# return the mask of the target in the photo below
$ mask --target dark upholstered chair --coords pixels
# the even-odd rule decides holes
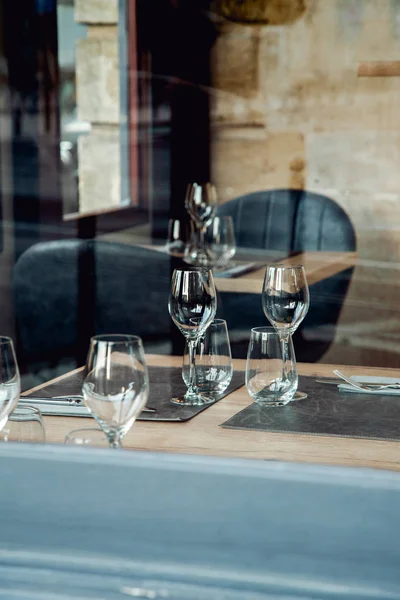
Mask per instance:
[[[354,229],[348,216],[338,204],[328,197],[302,190],[279,189],[252,193],[231,200],[218,207],[218,216],[229,215],[234,219],[237,247],[281,251],[285,255],[305,251],[354,251],[356,247],[356,239]],[[310,311],[294,337],[297,360],[313,363],[320,359],[330,346],[344,298],[347,292],[353,269],[349,269],[334,276],[310,286]],[[222,304],[221,313],[226,318],[231,335],[233,355],[240,358],[246,355],[249,330],[253,327],[268,324],[263,313],[260,294],[243,294],[221,293]]]
[[[13,284],[18,336],[18,357],[28,370],[34,369],[34,365],[47,364],[57,365],[60,361],[81,360],[87,351],[90,335],[94,333],[129,333],[141,336],[148,351],[157,351],[157,346],[162,346],[161,351],[168,352],[171,323],[167,306],[170,283],[170,259],[166,254],[133,246],[100,241],[62,240],[36,244],[27,250],[19,259],[14,269]]]

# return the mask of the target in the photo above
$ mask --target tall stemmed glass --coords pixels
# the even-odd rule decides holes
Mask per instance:
[[[4,336],[0,336],[0,431],[4,428],[10,415],[17,405],[20,394],[20,376],[12,339]]]
[[[185,205],[186,209],[196,226],[199,233],[199,243],[197,247],[192,247],[186,256],[187,262],[194,265],[207,267],[211,264],[212,258],[206,247],[205,238],[206,231],[214,216],[218,201],[216,189],[211,183],[204,183],[202,184],[194,183],[187,186]]]
[[[262,294],[262,304],[264,312],[267,318],[279,334],[283,347],[284,377],[286,363],[289,364],[288,357],[288,346],[289,338],[296,330],[308,312],[309,306],[309,290],[303,265],[290,266],[284,265],[269,265],[266,270]],[[297,391],[293,399],[305,398],[306,394]]]
[[[236,245],[234,227],[233,221],[231,216],[221,216],[213,219],[207,231],[206,241],[207,243],[208,251],[212,258],[214,267],[218,269],[227,268],[236,251]]]
[[[130,335],[101,335],[92,337],[86,365],[85,376],[82,390],[86,406],[100,425],[108,439],[110,447],[119,449],[123,437],[130,428],[144,407],[148,398],[149,388],[148,374],[142,342],[138,336]]]
[[[189,366],[188,389],[184,396],[172,399],[172,403],[187,405],[199,405],[213,402],[213,398],[200,394],[196,382],[195,358],[197,341],[205,331],[214,318],[217,306],[216,295],[212,272],[204,269],[194,270],[175,270],[172,275],[171,290],[168,306],[170,315],[175,324],[187,340],[189,351]]]

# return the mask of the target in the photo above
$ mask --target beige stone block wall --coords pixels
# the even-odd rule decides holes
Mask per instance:
[[[390,221],[390,213],[382,214],[382,205],[373,199],[383,193],[397,193],[399,188],[397,178],[400,148],[400,112],[397,107],[400,94],[400,78],[357,78],[358,62],[372,60],[391,60],[400,58],[400,6],[390,0],[361,0],[357,2],[338,0],[307,0],[305,13],[290,25],[254,27],[229,23],[222,26],[215,52],[213,120],[215,127],[214,155],[216,184],[225,190],[230,179],[233,194],[253,191],[256,186],[271,187],[289,184],[296,173],[296,187],[304,187],[333,196],[358,220],[364,205],[358,206],[360,190],[369,194],[369,217],[377,220],[382,228]],[[358,231],[360,242],[367,248],[370,234],[362,229]],[[281,139],[278,154],[273,144],[262,144],[262,140]],[[303,151],[293,144],[293,139],[302,139]],[[236,167],[242,163],[247,165],[239,177]],[[392,259],[400,259],[400,250]],[[252,140],[257,127],[257,141]],[[222,199],[229,199],[223,190]]]
[[[290,132],[269,134],[263,129],[243,128],[232,132],[227,131],[220,131],[218,135],[214,136],[212,152],[215,158],[212,167],[212,179],[217,182],[220,203],[246,193],[260,190],[287,187],[302,188],[304,184],[302,173],[304,150],[304,141],[302,133]]]
[[[79,119],[90,122],[92,132],[86,137],[81,137],[78,144],[79,186],[79,213],[100,211],[119,206],[121,201],[121,183],[120,136],[119,132],[120,114],[118,40],[118,0],[75,0],[75,19],[87,24],[87,38],[78,42],[76,55],[77,59],[76,69],[77,79],[77,102]]]
[[[304,13],[305,9],[306,0],[260,0],[254,1],[232,0],[215,0],[215,8],[217,13],[233,21],[270,24],[271,25],[280,25],[290,23],[298,18]]]
[[[114,24],[118,22],[118,0],[75,0],[75,18],[77,21],[89,24]]]
[[[360,253],[364,257],[400,261],[400,196],[399,172],[400,156],[400,112],[398,108],[400,93],[400,78],[357,78],[358,64],[363,61],[400,59],[400,5],[390,0],[363,0],[355,1],[331,0],[309,0],[303,15],[290,25],[253,27],[247,25],[227,23],[222,26],[215,52],[213,120],[215,129],[213,149],[214,176],[222,201],[253,190],[280,187],[302,187],[331,196],[348,212],[356,228]]]
[[[228,24],[223,27],[212,50],[211,61],[213,68],[213,88],[211,92],[212,118],[216,124],[237,126],[238,125],[265,125],[265,112],[262,95],[259,64],[260,60],[260,37],[259,28]]]
[[[77,48],[77,95],[78,115],[80,119],[96,123],[119,124],[119,85],[117,28],[113,27],[113,37],[104,37],[102,30],[98,30],[99,36],[78,41]]]
[[[371,364],[374,359],[385,365],[385,356],[400,355],[400,129],[400,78],[361,78],[356,75],[360,62],[400,60],[400,3],[393,0],[305,0],[306,11],[290,25],[252,27],[248,25],[228,23],[222,25],[215,53],[213,119],[215,133],[213,147],[214,179],[223,201],[251,191],[281,187],[302,187],[328,196],[338,202],[350,216],[356,231],[360,265],[356,268],[337,331],[336,344],[323,359],[327,361]]]
[[[89,135],[79,138],[79,190],[82,212],[90,212],[119,206],[121,195],[120,166],[120,144],[119,131],[114,128],[99,127],[94,126]]]

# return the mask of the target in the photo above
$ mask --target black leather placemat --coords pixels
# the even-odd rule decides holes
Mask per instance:
[[[263,407],[254,403],[225,422],[220,426],[227,428],[315,435],[373,439],[380,440],[400,440],[400,395],[375,395],[339,392],[336,386],[317,383],[313,377],[299,377],[299,390],[309,393],[307,399],[290,403],[283,407]]]
[[[147,404],[157,409],[156,413],[142,413],[138,420],[184,422],[192,418],[214,404],[209,404],[197,406],[181,406],[170,403],[171,397],[182,395],[186,392],[186,387],[182,379],[181,368],[163,367],[155,367],[148,367],[150,383],[150,391]],[[34,396],[49,397],[61,395],[78,394],[82,393],[83,370],[81,370],[26,396],[27,397]],[[230,385],[224,393],[218,397],[216,402],[244,384],[246,374],[242,371],[235,371]]]

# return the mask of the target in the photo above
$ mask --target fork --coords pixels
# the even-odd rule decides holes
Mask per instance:
[[[386,389],[400,389],[400,383],[385,384],[379,385],[373,384],[375,385],[361,384],[356,382],[337,370],[334,370],[333,373],[355,388],[365,391],[374,391]]]

